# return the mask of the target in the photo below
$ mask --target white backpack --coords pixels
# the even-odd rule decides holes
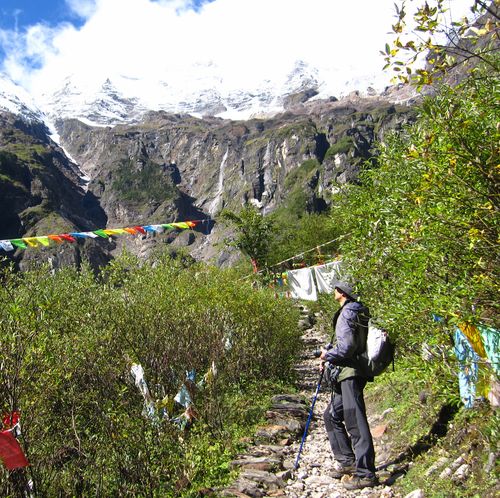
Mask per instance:
[[[390,364],[394,362],[394,354],[395,348],[388,335],[387,331],[381,328],[377,327],[371,318],[368,325],[367,344],[366,351],[363,355],[368,363],[364,365],[367,371],[370,376],[376,376],[382,373]]]

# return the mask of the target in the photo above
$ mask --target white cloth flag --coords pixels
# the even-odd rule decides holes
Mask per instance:
[[[333,291],[333,287],[334,281],[340,279],[340,261],[335,261],[326,264],[314,267],[315,275],[318,291],[324,293],[330,293]]]
[[[9,240],[0,240],[0,247],[6,251],[11,251],[15,249]]]
[[[315,301],[317,300],[317,293],[315,284],[313,278],[312,272],[310,268],[302,268],[304,269],[293,270],[288,272],[288,281],[292,298]]]

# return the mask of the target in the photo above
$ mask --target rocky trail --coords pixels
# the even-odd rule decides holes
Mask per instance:
[[[396,479],[405,474],[405,467],[389,463],[390,443],[384,439],[384,419],[386,413],[377,414],[367,410],[375,446],[377,473],[381,483],[378,487],[352,491],[345,490],[340,480],[332,478],[329,474],[334,467],[334,461],[324,427],[323,414],[329,401],[330,391],[323,383],[316,399],[313,414],[296,470],[295,465],[311,404],[315,394],[320,374],[317,360],[312,353],[328,341],[314,325],[315,320],[304,307],[300,324],[303,331],[303,351],[300,362],[296,367],[299,381],[298,388],[301,394],[285,395],[278,395],[273,398],[271,408],[266,414],[268,423],[259,429],[255,435],[253,444],[244,455],[240,455],[232,464],[240,470],[238,479],[229,487],[221,491],[220,495],[244,498],[276,497],[305,498],[347,498],[361,496],[368,498],[399,498],[401,495],[395,493],[390,486]],[[418,498],[424,496],[417,490],[404,498]]]

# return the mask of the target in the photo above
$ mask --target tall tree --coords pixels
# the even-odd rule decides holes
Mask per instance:
[[[231,238],[226,239],[226,243],[241,250],[242,253],[249,257],[255,272],[267,265],[269,257],[269,253],[273,228],[273,223],[271,219],[262,215],[256,207],[247,204],[238,214],[228,210],[223,210],[220,215],[221,219],[234,229],[234,233]]]
[[[401,325],[405,331],[410,327],[413,333],[402,335],[402,340],[419,343],[429,332],[433,313],[438,314],[452,321],[469,320],[499,327],[499,281],[500,176],[498,171],[500,134],[500,87],[497,75],[483,71],[474,78],[469,78],[456,88],[444,87],[436,97],[428,99],[421,109],[418,121],[403,133],[393,136],[380,147],[379,168],[366,170],[361,177],[361,185],[349,187],[348,195],[336,200],[343,214],[344,231],[353,233],[342,245],[342,251],[375,307],[384,317]]]

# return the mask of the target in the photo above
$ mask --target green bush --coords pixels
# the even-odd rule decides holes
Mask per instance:
[[[107,266],[97,280],[89,268],[78,270],[67,268],[52,275],[46,266],[20,274],[4,269],[0,294],[0,409],[2,413],[20,409],[23,434],[23,445],[31,464],[27,472],[33,480],[36,492],[42,496],[115,495],[195,496],[196,487],[220,481],[227,471],[227,462],[245,425],[238,428],[235,397],[256,396],[256,405],[261,394],[253,386],[262,378],[272,383],[291,380],[290,372],[298,346],[297,315],[289,303],[274,298],[269,291],[252,289],[250,285],[236,279],[234,273],[200,265],[185,267],[181,262],[165,258],[151,264],[142,264],[127,255]],[[213,364],[218,371],[214,379],[192,393],[197,417],[193,431],[182,431],[168,419],[152,420],[142,415],[144,401],[130,374],[131,363],[141,363],[154,401],[172,399],[180,389],[187,371],[195,370],[199,381]],[[15,479],[0,472],[0,492],[5,496],[19,492]],[[183,409],[178,405],[171,418],[181,414]]]
[[[416,123],[402,132],[389,138],[380,146],[379,167],[366,170],[361,177],[361,185],[351,186],[334,200],[343,232],[350,234],[341,245],[345,263],[359,282],[365,296],[369,296],[374,312],[386,319],[403,344],[411,347],[420,345],[422,341],[449,344],[448,331],[435,326],[433,315],[441,315],[450,325],[463,321],[480,322],[498,328],[498,306],[499,300],[498,257],[499,201],[498,196],[499,132],[500,110],[498,104],[499,88],[497,76],[485,73],[469,79],[455,89],[444,87],[437,96],[425,102]]]
[[[161,166],[152,162],[148,161],[139,168],[130,161],[122,161],[117,169],[113,183],[113,188],[120,194],[120,198],[124,200],[138,203],[142,203],[153,200],[161,203],[165,199],[174,199],[178,190],[172,183],[170,179],[163,174]]]

